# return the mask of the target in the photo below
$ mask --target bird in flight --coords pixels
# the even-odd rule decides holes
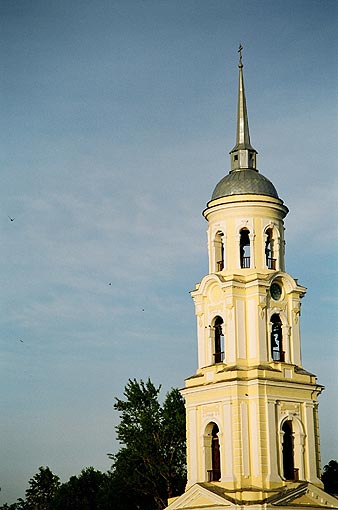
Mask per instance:
[[[22,339],[20,339],[18,340],[22,343],[24,343]]]
[[[11,217],[9,215],[8,217],[11,222],[12,222],[16,219]]]
[[[111,286],[112,284],[113,283],[109,282],[108,285]]]

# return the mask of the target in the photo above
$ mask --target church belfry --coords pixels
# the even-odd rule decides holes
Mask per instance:
[[[184,508],[220,508],[224,506],[253,505],[258,508],[269,508],[275,505],[291,506],[296,497],[309,508],[321,506],[337,507],[321,489],[320,472],[320,453],[317,398],[324,387],[317,384],[316,377],[302,367],[300,339],[300,305],[306,289],[284,270],[284,219],[288,211],[272,183],[257,170],[256,163],[257,151],[251,146],[243,74],[242,49],[240,45],[236,143],[230,154],[230,171],[216,186],[203,214],[208,223],[207,231],[209,270],[191,293],[196,307],[198,366],[195,374],[187,379],[183,393],[186,402],[187,430],[187,491],[168,506],[172,510]]]

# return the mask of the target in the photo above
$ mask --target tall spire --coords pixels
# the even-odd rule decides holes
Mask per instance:
[[[231,157],[231,171],[235,170],[256,169],[256,150],[251,146],[250,139],[245,93],[243,73],[242,52],[243,48],[241,44],[240,44],[238,52],[239,52],[239,73],[238,96],[237,126],[236,139],[236,144],[230,153]]]

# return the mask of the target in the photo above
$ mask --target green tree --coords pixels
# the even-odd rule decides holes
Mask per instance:
[[[52,510],[100,510],[101,506],[100,502],[103,498],[103,494],[106,489],[106,483],[108,475],[97,470],[92,467],[89,467],[82,470],[79,476],[72,476],[69,481],[61,485],[53,501]]]
[[[165,446],[163,451],[164,457],[163,470],[166,481],[167,495],[168,498],[180,495],[184,492],[186,481],[186,418],[184,400],[178,389],[172,389],[166,396],[162,409],[162,415],[163,437],[162,442]]]
[[[26,502],[21,498],[20,498],[14,503],[10,504],[10,505],[6,503],[0,507],[0,510],[26,510],[27,508]]]
[[[49,467],[40,467],[38,472],[28,481],[29,487],[26,491],[26,505],[28,510],[50,510],[53,499],[60,485],[60,481],[58,476],[53,474]]]
[[[121,509],[137,508],[151,510],[159,510],[167,506],[167,498],[183,493],[186,480],[185,439],[185,410],[183,398],[177,389],[172,389],[166,396],[162,407],[159,400],[160,387],[156,388],[149,379],[145,382],[135,380],[129,380],[124,392],[125,400],[117,398],[114,406],[121,414],[120,424],[116,427],[118,440],[124,445],[116,455],[110,456],[113,460],[111,483],[119,494],[120,501],[125,501]],[[119,510],[119,506],[114,505],[115,510]]]
[[[328,493],[334,495],[338,495],[338,462],[332,459],[328,464],[324,466],[323,470],[322,479],[324,486],[324,490]]]
[[[139,465],[130,456],[128,451],[124,448],[120,453],[118,462],[111,471],[107,473],[108,476],[106,485],[102,493],[102,497],[100,501],[99,510],[155,510],[156,508],[152,494],[148,495],[140,491],[136,490],[136,488],[140,482],[139,469]],[[129,476],[129,480],[125,478]]]

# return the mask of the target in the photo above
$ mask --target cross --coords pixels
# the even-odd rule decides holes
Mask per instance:
[[[240,53],[240,58],[239,65],[242,66],[242,53],[243,47],[241,43],[240,43],[238,51],[239,55]]]

